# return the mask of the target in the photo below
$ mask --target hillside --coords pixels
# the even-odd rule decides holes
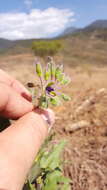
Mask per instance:
[[[88,32],[98,30],[102,30],[107,29],[107,20],[97,20],[88,25],[83,28],[79,28],[73,27],[72,26],[67,28],[62,32],[61,36],[64,36],[73,34],[81,32],[81,33],[84,32]]]
[[[13,43],[12,41],[0,38],[0,49],[3,49],[12,47]]]
[[[68,27],[70,28],[66,28],[62,33],[62,34],[59,35],[63,37],[64,36],[70,35],[68,34],[73,34],[79,31],[81,29],[79,29],[75,27]]]
[[[28,40],[15,40],[15,41],[4,39],[0,39],[0,50],[5,49],[13,48],[17,46],[24,47],[30,47],[32,43],[33,40],[34,42],[34,39]]]
[[[98,20],[96,21],[95,21],[89,25],[84,28],[84,30],[88,30],[101,29],[107,29],[107,20]]]
[[[107,64],[107,21],[97,21],[81,30],[79,29],[72,33],[69,27],[69,30],[68,35],[66,30],[66,35],[60,35],[57,39],[61,40],[63,44],[63,48],[59,54],[58,55],[60,59],[64,59],[62,60],[67,64],[72,66],[76,66],[80,64],[98,64],[103,65]],[[32,52],[31,47],[33,41],[39,39],[23,40],[10,41],[8,40],[0,39],[0,46],[1,56],[5,54],[11,54],[13,55],[27,53]]]
[[[96,32],[98,35],[98,37],[102,37],[102,39],[104,35],[104,39],[107,35],[107,20],[98,20],[85,27],[81,29],[74,27],[70,27],[65,29],[57,38],[62,38],[67,37],[71,36],[70,37],[76,34],[77,35],[86,35],[91,33],[89,32]],[[0,51],[2,50],[6,50],[10,48],[20,47],[24,48],[28,48],[31,47],[32,41],[37,40],[41,40],[39,39],[32,39],[20,40],[16,40],[14,41],[0,38]]]

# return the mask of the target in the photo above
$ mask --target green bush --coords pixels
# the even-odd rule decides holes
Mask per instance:
[[[58,53],[61,48],[62,48],[62,44],[61,41],[57,40],[47,41],[43,40],[41,41],[37,41],[33,42],[32,46],[32,50],[33,50],[36,56],[44,57],[47,56],[53,56],[57,53]]]

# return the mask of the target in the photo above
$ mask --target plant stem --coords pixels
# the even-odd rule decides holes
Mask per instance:
[[[43,87],[43,82],[41,77],[39,77],[41,85],[41,90],[43,95],[44,88]]]

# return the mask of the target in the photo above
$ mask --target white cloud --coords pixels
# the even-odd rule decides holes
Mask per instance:
[[[10,40],[19,39],[24,39],[37,38],[41,38],[48,37],[63,30],[68,24],[74,21],[74,13],[69,10],[65,9],[61,9],[53,8],[54,7],[43,10],[35,9],[33,9],[29,12],[31,13],[23,13],[25,12],[19,13],[0,13],[0,37],[3,38],[12,39]]]

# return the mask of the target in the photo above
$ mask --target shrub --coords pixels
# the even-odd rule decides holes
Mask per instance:
[[[61,48],[62,48],[62,44],[61,41],[57,40],[47,41],[41,40],[43,41],[34,41],[32,45],[32,49],[34,52],[36,56],[44,57],[47,56],[53,56],[58,53]]]

